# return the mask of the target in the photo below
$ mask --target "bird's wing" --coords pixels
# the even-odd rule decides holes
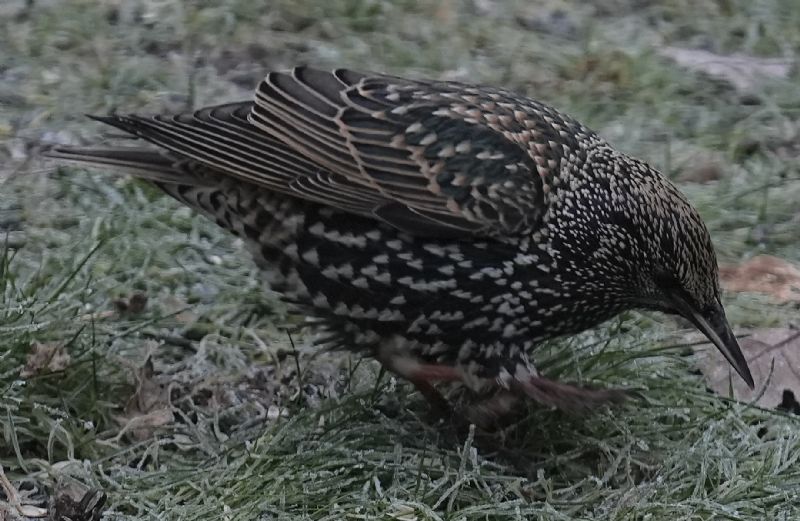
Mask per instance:
[[[564,157],[577,165],[585,154],[584,140],[595,135],[571,119],[546,106],[501,90],[444,82],[422,82],[380,75],[367,75],[343,69],[328,72],[300,66],[289,72],[270,72],[257,88],[255,102],[223,105],[176,116],[112,116],[97,118],[160,146],[174,154],[258,185],[354,213],[373,216],[409,233],[430,236],[457,236],[515,234],[533,228],[544,213],[544,201]]]
[[[151,157],[159,154],[150,149],[131,147],[56,147],[46,152],[46,156],[81,163],[105,164],[125,169],[140,177],[163,183],[190,184],[211,182],[206,175],[191,177],[192,172],[232,176],[261,187],[329,205],[355,214],[372,215],[373,209],[386,202],[380,197],[362,193],[344,176],[331,172],[250,123],[247,118],[253,107],[253,102],[238,102],[200,109],[192,113],[147,116],[129,115],[90,116],[94,119],[113,126],[162,147],[163,153],[156,163]]]
[[[363,194],[379,195],[388,201],[374,210],[378,217],[404,230],[422,234],[431,225],[448,227],[457,233],[513,234],[533,227],[543,213],[545,195],[565,156],[581,154],[580,140],[595,135],[571,119],[539,103],[502,90],[444,82],[424,82],[379,75],[367,75],[347,70],[328,72],[302,67],[287,73],[270,73],[259,85],[250,121],[308,158],[354,183]]]

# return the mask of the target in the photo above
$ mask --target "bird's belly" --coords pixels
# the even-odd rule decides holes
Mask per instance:
[[[324,343],[331,346],[375,355],[388,339],[419,361],[454,365],[476,363],[489,373],[499,371],[504,361],[520,359],[539,340],[579,327],[574,314],[562,302],[563,292],[550,273],[536,269],[536,257],[522,252],[512,243],[487,240],[428,239],[411,236],[373,219],[346,214],[264,191],[231,196],[220,223],[245,239],[269,286],[301,312],[315,319]]]

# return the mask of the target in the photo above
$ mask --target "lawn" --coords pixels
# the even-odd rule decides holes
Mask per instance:
[[[530,406],[523,418],[500,432],[465,431],[432,419],[421,396],[410,386],[380,372],[374,362],[312,349],[310,334],[263,287],[242,243],[144,183],[112,174],[45,163],[38,155],[44,145],[96,143],[110,132],[84,117],[84,113],[177,111],[249,97],[264,72],[300,64],[336,66],[505,86],[536,97],[580,119],[622,150],[648,161],[675,180],[699,209],[711,231],[721,263],[735,265],[762,253],[800,264],[800,4],[792,0],[610,0],[602,2],[467,0],[273,0],[265,3],[240,0],[3,0],[0,11],[0,465],[28,515],[41,508],[87,521],[102,512],[106,519],[338,520],[343,519],[456,520],[800,520],[800,416],[710,391],[695,354],[696,340],[684,323],[662,315],[627,313],[594,330],[537,347],[536,364],[550,377],[641,389],[644,399],[579,417]],[[797,301],[780,303],[766,294],[727,292],[724,301],[735,330],[799,327]],[[7,491],[0,487],[0,519],[21,519]],[[718,66],[733,55],[739,68]]]

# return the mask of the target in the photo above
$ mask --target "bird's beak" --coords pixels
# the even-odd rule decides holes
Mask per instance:
[[[702,313],[689,304],[681,295],[671,294],[676,311],[693,323],[695,327],[707,337],[724,356],[731,365],[747,384],[750,389],[754,389],[754,382],[746,360],[743,354],[726,318],[722,305],[718,302],[710,312]]]

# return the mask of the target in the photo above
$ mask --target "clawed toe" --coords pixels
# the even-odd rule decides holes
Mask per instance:
[[[624,389],[598,389],[567,384],[536,376],[531,376],[522,380],[516,380],[512,388],[539,403],[546,406],[550,406],[568,412],[585,412],[607,405],[624,402],[635,395],[635,391]]]
[[[489,398],[475,402],[468,407],[465,414],[467,419],[478,427],[485,430],[491,430],[501,425],[513,417],[518,408],[517,406],[520,400],[519,396],[508,391],[503,390]]]
[[[461,418],[485,429],[494,428],[513,416],[521,397],[528,398],[542,405],[559,409],[566,412],[583,413],[598,409],[604,406],[622,402],[636,395],[636,391],[624,389],[598,389],[568,384],[541,377],[532,372],[515,376],[507,388],[501,388],[491,397],[474,403],[468,407]],[[383,361],[387,368],[407,378],[427,400],[434,418],[441,419],[458,417],[448,401],[435,387],[434,382],[455,382],[463,380],[463,375],[456,367],[436,364],[422,364],[395,357],[386,357]]]
[[[466,415],[470,422],[485,430],[496,428],[507,422],[520,412],[519,403],[523,398],[529,398],[542,405],[568,412],[581,413],[589,412],[608,405],[621,403],[638,395],[637,391],[625,389],[597,389],[566,384],[532,375],[523,380],[516,380],[509,390],[501,390],[491,397],[474,403],[468,407]]]

